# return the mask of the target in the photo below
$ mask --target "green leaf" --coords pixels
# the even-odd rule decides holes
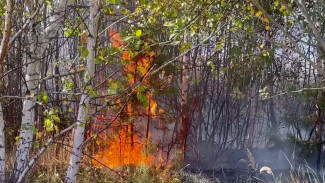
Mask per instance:
[[[146,6],[147,6],[148,2],[148,0],[140,0],[141,5]]]
[[[86,58],[89,54],[89,50],[87,49],[85,49],[80,56],[82,58]]]
[[[149,102],[148,97],[139,92],[137,94],[137,99],[141,102],[144,107],[148,107],[149,106]]]
[[[56,115],[53,115],[52,118],[55,122],[60,122],[60,118]]]
[[[45,119],[44,124],[46,130],[49,131],[53,131],[54,130],[54,126],[53,122],[49,119],[47,119],[49,118]]]
[[[34,147],[39,147],[39,142],[36,141],[32,143]]]
[[[226,6],[226,2],[224,1],[225,0],[221,1],[221,7],[225,7]]]
[[[146,88],[145,86],[140,86],[142,85],[138,86],[137,88],[139,92],[144,92]]]
[[[127,42],[131,41],[135,38],[137,37],[134,36],[127,36],[122,39]]]
[[[223,46],[224,47],[225,42],[223,39],[222,41],[218,42],[216,46],[216,50],[218,51],[222,50]]]
[[[95,90],[94,92],[93,88],[90,88],[89,90],[89,94],[91,97],[95,97],[96,95]]]
[[[48,97],[46,93],[44,91],[42,94],[42,98],[45,103],[47,104],[48,102]]]
[[[64,33],[66,37],[70,37],[73,32],[73,30],[71,29],[65,29]]]

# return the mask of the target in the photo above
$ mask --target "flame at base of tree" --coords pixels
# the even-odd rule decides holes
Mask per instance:
[[[106,148],[98,152],[93,158],[101,162],[101,164],[94,160],[92,162],[93,165],[97,167],[103,167],[102,163],[109,168],[116,168],[125,165],[132,165],[136,166],[145,165],[152,165],[153,161],[153,155],[149,155],[144,152],[145,148],[146,148],[147,142],[143,142],[136,134],[131,134],[131,127],[132,126],[128,125],[128,129],[127,131],[123,129],[119,131],[118,135],[114,139],[105,141],[106,145],[105,143]]]
[[[135,165],[133,166],[146,165],[151,166],[155,161],[153,155],[145,152],[147,148],[150,137],[149,128],[149,120],[146,120],[147,126],[145,138],[139,138],[136,132],[134,125],[129,123],[126,125],[127,122],[123,124],[123,127],[114,127],[117,132],[117,136],[112,139],[106,139],[106,134],[109,133],[105,131],[105,135],[101,135],[101,139],[105,139],[101,146],[105,148],[100,150],[93,158],[101,162],[99,163],[94,160],[93,165],[97,167],[102,167],[104,165],[110,168],[116,168],[125,165]],[[117,32],[113,29],[109,29],[109,35],[111,46],[122,50],[123,56],[120,60],[126,61],[123,71],[128,80],[127,81],[131,86],[137,83],[148,73],[153,61],[153,57],[157,54],[153,51],[149,51],[145,53],[139,53],[131,59],[129,52],[125,47],[125,43]],[[146,113],[147,117],[152,119],[156,118],[157,102],[155,101],[152,93],[147,91],[137,89],[136,92],[137,99],[141,102],[147,104],[139,108]],[[138,107],[134,107],[131,102],[128,102],[126,109],[126,117],[136,117],[138,109]],[[145,88],[144,86],[149,83],[149,79],[144,79],[140,87]],[[100,121],[104,121],[106,119],[97,119]],[[158,112],[163,113],[162,108]]]

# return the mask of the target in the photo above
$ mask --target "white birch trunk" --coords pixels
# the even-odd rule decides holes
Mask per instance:
[[[78,170],[79,170],[79,164],[81,160],[82,152],[82,145],[84,140],[84,136],[86,120],[86,110],[89,106],[89,97],[85,91],[81,97],[78,114],[77,121],[77,127],[75,131],[74,138],[74,142],[70,161],[65,182],[72,183],[76,182]],[[89,53],[87,57],[87,66],[83,78],[84,83],[92,83],[88,80],[93,78],[95,73],[95,61],[94,63],[95,55],[96,42],[97,34],[98,20],[99,16],[98,5],[98,0],[90,0],[89,4],[90,8],[90,17],[88,26],[89,32],[87,46]]]
[[[4,74],[3,73],[3,63],[7,54],[9,47],[9,40],[11,31],[12,23],[12,15],[14,3],[13,0],[6,0],[6,5],[5,26],[3,37],[1,41],[0,50],[0,75]],[[5,182],[5,142],[4,125],[5,127],[4,120],[3,111],[1,101],[0,102],[0,182],[3,183]],[[2,95],[3,85],[3,81],[0,81],[0,89]]]
[[[33,139],[33,133],[35,114],[34,112],[35,108],[35,98],[29,98],[31,94],[36,93],[38,82],[37,80],[39,75],[39,61],[37,61],[28,65],[25,78],[27,83],[27,85],[29,92],[26,92],[26,99],[24,99],[23,103],[22,120],[19,137],[19,144],[16,153],[15,162],[10,181],[15,182],[19,177],[21,173],[27,165],[28,162]]]
[[[1,183],[5,182],[5,141],[4,126],[3,111],[1,101],[0,103],[0,181]]]
[[[24,168],[26,167],[29,160],[30,151],[32,146],[33,136],[34,121],[35,117],[34,108],[36,103],[35,102],[35,97],[31,97],[30,98],[31,94],[35,94],[38,86],[38,82],[37,80],[39,76],[39,50],[37,46],[38,39],[37,32],[40,30],[36,30],[40,27],[31,27],[29,39],[30,43],[30,50],[32,54],[32,58],[28,58],[26,62],[30,62],[35,61],[32,63],[27,65],[25,78],[27,87],[26,90],[26,97],[23,102],[22,119],[20,130],[19,139],[19,144],[16,153],[14,165],[13,169],[11,173],[10,182],[16,182]],[[36,10],[36,9],[32,1],[26,4],[28,8],[29,14],[33,14]],[[35,20],[31,20],[31,24],[34,24]]]
[[[180,142],[182,154],[183,161],[186,157],[186,147],[188,132],[189,123],[188,112],[188,106],[187,108],[188,102],[188,89],[189,73],[188,68],[186,68],[190,60],[190,53],[188,53],[183,56],[182,61],[182,67],[181,86],[181,121],[180,138]],[[188,43],[188,34],[187,30],[185,30],[184,35],[184,43]]]
[[[31,34],[30,38],[31,44],[31,51],[33,54],[33,58],[28,59],[28,62],[33,62],[30,64],[28,64],[25,77],[27,86],[26,99],[24,99],[23,103],[22,120],[19,138],[19,145],[17,149],[16,154],[15,163],[12,172],[10,180],[12,182],[16,182],[25,168],[28,166],[29,158],[33,140],[33,133],[35,118],[35,107],[36,101],[34,96],[32,95],[36,94],[39,86],[40,70],[40,59],[45,47],[44,43],[50,42],[51,37],[52,39],[62,27],[62,22],[63,18],[59,19],[59,15],[55,15],[50,18],[50,22],[57,22],[52,24],[46,29],[44,34],[36,34],[40,31],[39,27],[33,28],[36,30],[31,30]],[[57,11],[62,12],[66,4],[66,0],[61,0],[58,5]],[[36,9],[33,4],[29,4],[29,13],[33,14]]]
[[[33,138],[33,131],[32,133],[34,122],[34,110],[33,108],[35,103],[34,99],[29,100],[28,98],[31,93],[35,93],[35,89],[37,88],[37,81],[29,81],[38,78],[38,61],[27,66],[25,79],[26,79],[27,90],[25,98],[23,102],[22,121],[20,129],[19,140],[19,144],[16,152],[15,161],[13,169],[11,173],[10,182],[15,182],[18,178],[20,173],[28,163],[31,145]],[[37,41],[36,28],[30,28],[30,33],[29,37],[30,45],[30,50],[33,54],[32,53],[32,57],[36,57],[37,60],[38,53],[37,55],[36,43]],[[36,10],[33,2],[26,3],[28,8],[29,14],[33,14]],[[31,62],[33,58],[28,58],[26,62]],[[35,21],[33,18],[31,22],[32,25]]]

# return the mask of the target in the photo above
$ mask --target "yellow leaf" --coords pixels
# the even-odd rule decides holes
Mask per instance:
[[[232,27],[231,29],[230,27],[230,31],[233,32],[237,30],[237,28],[236,27]]]
[[[72,108],[68,108],[68,112],[71,113],[72,113],[73,109],[72,111]]]
[[[261,18],[262,21],[266,23],[270,23],[269,19],[267,18]]]
[[[262,15],[263,14],[262,11],[258,11],[256,14],[256,17],[258,17]]]
[[[80,38],[80,42],[83,44],[86,44],[88,41],[88,36],[86,32],[85,31],[81,34]]]
[[[279,10],[282,11],[284,11],[286,8],[285,4],[284,6],[283,4]]]
[[[152,57],[156,55],[156,53],[157,52],[151,51],[147,54],[151,57]]]
[[[83,64],[82,63],[79,67],[80,72],[81,71],[85,70],[85,68]]]
[[[256,12],[253,10],[254,9],[250,10],[250,14],[252,15]]]
[[[37,132],[37,138],[40,139],[42,137],[43,133],[41,132]]]
[[[159,111],[158,109],[159,114],[163,114],[164,112],[164,110],[160,108]]]
[[[278,6],[279,4],[279,0],[276,0],[274,3],[275,6]]]
[[[262,50],[264,48],[264,44],[261,44],[260,47]]]
[[[231,68],[232,68],[236,65],[235,64],[232,60],[230,63]]]
[[[270,26],[268,24],[265,28],[265,30],[268,30],[266,31],[270,30]]]
[[[31,93],[30,96],[32,98],[36,95],[33,93]]]
[[[267,51],[265,52],[263,52],[263,56],[265,57],[269,56],[269,52]]]

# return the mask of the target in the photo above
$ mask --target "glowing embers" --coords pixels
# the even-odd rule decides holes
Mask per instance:
[[[116,168],[125,165],[133,165],[137,166],[142,165],[151,165],[153,161],[153,155],[145,155],[144,151],[146,144],[146,140],[141,140],[136,134],[132,132],[132,126],[127,124],[126,129],[124,128],[120,129],[113,139],[110,139],[105,142],[105,148],[97,153],[94,157],[95,159],[101,161],[102,165],[95,161],[92,162],[94,166],[99,167],[103,167],[102,163],[103,164],[111,168]]]

